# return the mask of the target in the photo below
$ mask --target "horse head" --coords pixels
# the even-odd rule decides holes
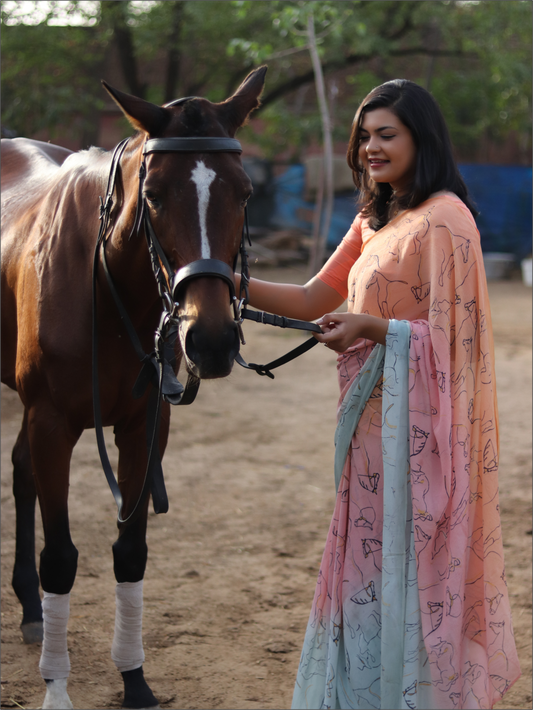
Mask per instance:
[[[107,90],[139,133],[134,146],[143,152],[143,175],[140,184],[138,200],[144,213],[144,229],[157,236],[163,254],[159,253],[167,277],[179,322],[179,340],[189,373],[204,379],[223,377],[229,374],[239,350],[239,332],[231,302],[234,296],[233,275],[243,232],[246,204],[252,192],[252,184],[242,165],[239,144],[234,138],[237,129],[244,125],[250,113],[258,106],[267,67],[262,67],[250,73],[234,94],[222,103],[213,103],[203,98],[191,97],[160,106],[123,93],[103,83]],[[128,230],[135,221],[137,195],[124,198],[129,207],[122,218]]]

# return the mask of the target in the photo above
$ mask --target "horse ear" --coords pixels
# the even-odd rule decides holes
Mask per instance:
[[[268,66],[262,66],[250,73],[244,80],[234,94],[220,105],[222,109],[221,119],[223,123],[227,128],[232,136],[238,128],[244,125],[248,117],[252,111],[259,107],[260,103],[259,98],[263,90],[267,70]]]
[[[130,123],[136,129],[148,133],[149,135],[156,136],[164,129],[169,120],[169,113],[163,108],[139,98],[125,93],[114,88],[102,80],[102,84],[105,89],[121,109]]]

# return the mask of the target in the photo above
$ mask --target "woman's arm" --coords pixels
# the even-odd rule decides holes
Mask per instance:
[[[304,285],[269,282],[251,278],[249,286],[250,305],[262,310],[291,318],[310,321],[321,317],[318,323],[323,330],[322,334],[313,334],[318,340],[337,352],[343,352],[359,338],[365,338],[384,345],[389,321],[366,314],[340,313],[330,312],[342,305],[344,300],[340,294],[317,277],[314,277]],[[235,274],[236,290],[239,293],[240,275]]]
[[[269,282],[251,278],[249,286],[249,299],[250,305],[260,310],[292,318],[309,321],[317,319],[325,313],[336,310],[344,301],[343,297],[335,290],[315,276],[304,285]],[[237,294],[239,291],[240,275],[236,273],[235,277]]]

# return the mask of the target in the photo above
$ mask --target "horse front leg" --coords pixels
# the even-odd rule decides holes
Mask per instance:
[[[139,518],[133,524],[119,525],[119,537],[113,545],[114,569],[116,581],[115,598],[116,607],[115,628],[111,652],[112,658],[123,679],[124,688],[123,708],[154,708],[159,707],[157,699],[144,678],[143,665],[145,658],[142,639],[143,587],[144,574],[147,558],[146,529],[148,500]]]
[[[158,701],[144,678],[143,665],[145,658],[142,639],[143,583],[148,551],[146,540],[147,521],[149,500],[145,500],[139,517],[132,523],[118,524],[119,536],[113,547],[114,569],[116,581],[116,606],[115,629],[112,647],[112,658],[123,679],[124,685],[124,698],[122,708],[159,708]],[[115,428],[115,439],[119,452],[118,482],[123,496],[123,518],[127,517],[136,504],[141,491],[147,460],[146,436],[143,428],[134,431]],[[169,415],[167,404],[163,412],[160,435],[160,450],[162,456],[168,435]]]
[[[35,560],[35,511],[36,495],[28,436],[27,420],[29,420],[25,409],[21,430],[12,452],[13,474],[13,493],[15,501],[16,519],[16,542],[15,557],[12,580],[12,586],[22,606],[23,614],[21,625],[24,643],[29,644],[43,642],[43,622],[41,602],[39,591],[39,580]]]
[[[43,710],[49,709],[60,710],[73,707],[67,692],[67,682],[70,672],[70,663],[67,644],[67,628],[70,605],[70,593],[76,576],[78,552],[72,541],[69,528],[68,505],[69,472],[72,449],[78,437],[70,432],[59,415],[50,407],[41,405],[28,412],[28,438],[33,466],[35,481],[41,512],[45,544],[40,556],[39,573],[44,594],[42,603],[44,635],[39,668],[46,685],[46,694],[42,706]]]

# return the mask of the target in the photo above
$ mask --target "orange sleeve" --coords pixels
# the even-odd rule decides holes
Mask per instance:
[[[348,297],[348,278],[351,268],[361,253],[362,239],[362,216],[358,214],[344,238],[335,251],[325,264],[317,275],[319,279],[334,289],[345,299]]]

